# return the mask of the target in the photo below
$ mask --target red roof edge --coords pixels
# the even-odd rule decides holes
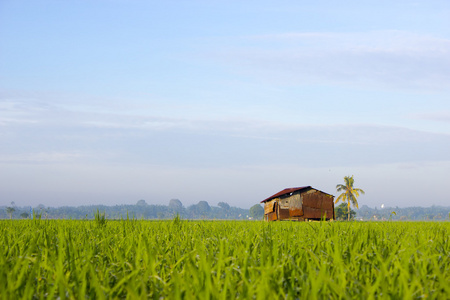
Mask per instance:
[[[268,201],[274,198],[276,198],[286,194],[289,194],[297,191],[306,189],[311,188],[313,187],[309,186],[303,186],[305,187],[301,187],[287,188],[275,194],[260,202],[261,203],[267,202]]]

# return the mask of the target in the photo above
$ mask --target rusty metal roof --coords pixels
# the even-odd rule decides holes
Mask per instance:
[[[311,186],[303,186],[305,187],[301,187],[287,188],[273,195],[262,201],[260,202],[262,203],[266,202],[274,198],[276,198],[286,194],[289,194],[297,191],[311,188]]]
[[[334,197],[333,195],[326,193],[317,189],[313,188],[310,186],[305,186],[301,187],[287,188],[275,194],[260,202],[261,203],[263,203],[275,198],[288,194],[298,191],[310,189],[314,189],[323,193],[331,196]]]

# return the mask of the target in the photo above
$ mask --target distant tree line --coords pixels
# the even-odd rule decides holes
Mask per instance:
[[[450,214],[450,207],[439,206],[423,207],[405,207],[407,208],[392,207],[376,208],[378,207],[371,208],[366,205],[364,205],[357,210],[356,211],[356,219],[365,220],[433,220],[449,220]]]
[[[450,207],[435,206],[429,207],[410,207],[404,208],[394,207],[396,208],[386,207],[378,209],[377,207],[371,208],[364,204],[359,210],[350,210],[350,220],[379,221],[389,220],[394,221],[400,221],[405,220],[413,221],[415,220],[420,221],[433,220],[437,221],[442,220],[449,220],[450,214]],[[348,208],[347,204],[343,203],[338,206],[335,206],[335,212],[336,220],[348,220]]]
[[[31,213],[41,218],[52,219],[94,219],[97,210],[103,214],[109,219],[171,219],[178,215],[182,219],[208,219],[255,220],[262,219],[264,212],[263,208],[258,204],[254,205],[251,209],[244,209],[230,206],[227,202],[219,202],[217,206],[210,206],[207,201],[201,201],[196,204],[185,207],[179,199],[171,199],[167,205],[159,205],[147,204],[145,200],[140,200],[134,205],[116,205],[112,206],[100,205],[93,205],[73,207],[69,206],[55,207],[46,207],[42,204],[32,208]],[[0,207],[0,219],[13,219],[30,218],[30,207],[16,207],[13,201],[11,206],[4,207]]]
[[[45,219],[94,219],[97,209],[109,219],[173,219],[177,214],[184,219],[202,219],[259,220],[263,218],[264,210],[258,203],[249,209],[244,209],[230,206],[227,202],[219,202],[217,206],[210,206],[207,201],[201,201],[196,204],[185,207],[179,199],[171,199],[167,205],[159,205],[147,204],[145,200],[140,200],[134,205],[116,205],[112,206],[100,205],[95,205],[72,207],[68,206],[56,207],[47,207],[41,204],[32,208],[31,212],[29,206],[23,207],[17,207],[13,201],[10,206],[4,206],[0,207],[0,219],[23,219],[30,218],[30,213]],[[397,207],[373,208],[364,205],[356,210],[350,210],[350,220],[371,220],[375,221],[388,220],[449,220],[450,207],[437,206],[425,207],[411,207],[401,208]],[[339,205],[335,205],[335,214],[337,220],[344,220],[348,219],[348,207],[346,203],[342,203]]]

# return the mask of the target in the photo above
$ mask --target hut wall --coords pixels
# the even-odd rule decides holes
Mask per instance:
[[[289,207],[289,216],[292,217],[298,217],[303,216],[304,212],[303,213],[303,208],[302,199],[300,193],[297,193],[290,196]]]
[[[265,216],[265,220],[269,221],[282,220],[293,220],[316,219],[321,219],[324,217],[327,219],[334,219],[334,205],[333,196],[324,193],[314,189],[310,189],[303,193],[297,192],[291,195],[278,197],[266,202],[264,206]]]
[[[275,211],[276,199],[272,200],[268,202],[266,202],[264,206],[264,210],[266,215],[270,213]]]
[[[269,221],[273,221],[278,220],[278,210],[277,199],[274,199],[270,201],[265,203],[264,209],[265,211],[265,215],[267,216],[267,220]]]
[[[278,219],[277,216],[276,212],[272,212],[268,214],[267,215],[267,220],[270,221],[276,221]]]
[[[282,220],[289,219],[290,217],[289,213],[289,209],[284,209],[280,207],[279,212],[279,219]]]
[[[319,191],[314,190],[310,190],[302,195],[303,203],[304,218],[313,219],[319,219],[325,216],[328,219],[333,219],[334,211],[333,200],[333,196],[325,194]]]

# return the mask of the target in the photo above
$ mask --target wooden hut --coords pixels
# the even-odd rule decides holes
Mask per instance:
[[[281,191],[260,202],[264,204],[264,220],[270,221],[281,220],[295,220],[299,221],[310,220],[322,220],[324,217],[326,220],[335,219],[334,204],[334,196],[313,188],[310,186],[303,186],[305,187],[288,188]]]

